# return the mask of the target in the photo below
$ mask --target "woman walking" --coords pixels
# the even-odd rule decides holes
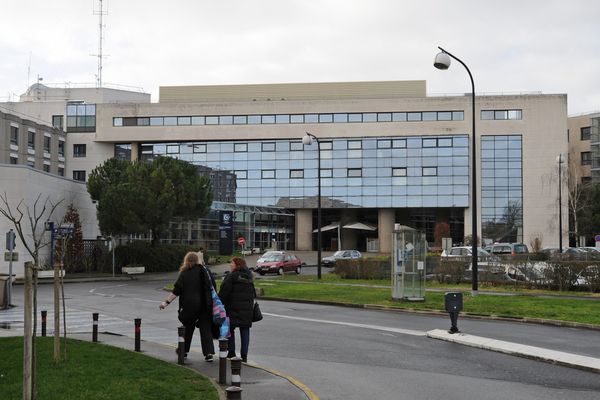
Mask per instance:
[[[252,324],[253,308],[255,296],[252,273],[247,267],[245,260],[235,256],[230,263],[230,273],[227,274],[220,287],[219,295],[225,307],[228,316],[230,320],[230,334],[228,346],[229,349],[227,357],[231,358],[236,356],[235,345],[235,338],[234,329],[238,328],[241,342],[240,351],[243,362],[247,362],[250,334],[250,328]]]
[[[212,318],[212,308],[211,285],[216,288],[214,279],[204,266],[196,252],[188,252],[185,256],[176,282],[173,290],[160,305],[160,309],[166,308],[173,300],[179,296],[178,320],[185,326],[185,354],[186,358],[190,349],[195,327],[199,327],[202,351],[207,362],[213,362],[214,346],[211,330]]]

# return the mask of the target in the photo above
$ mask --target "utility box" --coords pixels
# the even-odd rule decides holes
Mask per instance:
[[[450,313],[454,312],[458,312],[462,311],[463,307],[463,292],[447,292],[444,297],[445,301],[445,310]]]
[[[424,233],[413,228],[395,223],[395,228],[392,236],[393,240],[392,247],[393,251],[391,272],[392,276],[392,298],[396,300],[413,301],[425,301],[425,290],[427,241]]]

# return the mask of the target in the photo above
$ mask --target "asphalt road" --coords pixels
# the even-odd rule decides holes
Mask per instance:
[[[600,381],[597,374],[426,338],[425,331],[432,329],[449,327],[449,319],[444,317],[270,301],[260,301],[265,319],[252,328],[249,359],[257,363],[293,376],[303,382],[323,399],[495,399],[600,399]],[[65,286],[70,331],[91,331],[91,312],[100,312],[100,330],[133,336],[133,318],[142,317],[142,339],[176,345],[176,306],[159,312],[158,305],[166,295],[161,289],[165,282],[137,280],[120,282],[73,283]],[[459,326],[464,332],[592,356],[600,358],[600,346],[597,332],[591,331],[514,323],[460,319]],[[51,322],[52,285],[40,285],[39,309],[48,309]],[[22,298],[22,285],[14,289],[16,299]],[[198,335],[193,344],[199,345]]]

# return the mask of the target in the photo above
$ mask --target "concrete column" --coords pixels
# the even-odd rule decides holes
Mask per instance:
[[[378,226],[379,248],[379,253],[387,253],[391,254],[392,250],[392,233],[394,228],[395,218],[395,209],[378,209]]]
[[[295,239],[296,241],[295,246],[296,250],[303,251],[308,251],[312,250],[312,229],[313,231],[312,221],[313,209],[297,209],[295,213]]]
[[[131,161],[137,161],[139,158],[139,143],[137,142],[132,142],[131,145]]]

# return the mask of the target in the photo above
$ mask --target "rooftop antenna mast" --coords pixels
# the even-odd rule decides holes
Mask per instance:
[[[94,55],[98,58],[98,69],[96,77],[96,87],[101,89],[102,85],[102,68],[103,52],[102,48],[104,36],[103,35],[103,30],[105,26],[103,23],[103,16],[108,14],[108,6],[105,11],[103,8],[103,0],[98,0],[98,9],[94,8],[93,14],[99,16],[99,26],[98,49],[98,54]]]

